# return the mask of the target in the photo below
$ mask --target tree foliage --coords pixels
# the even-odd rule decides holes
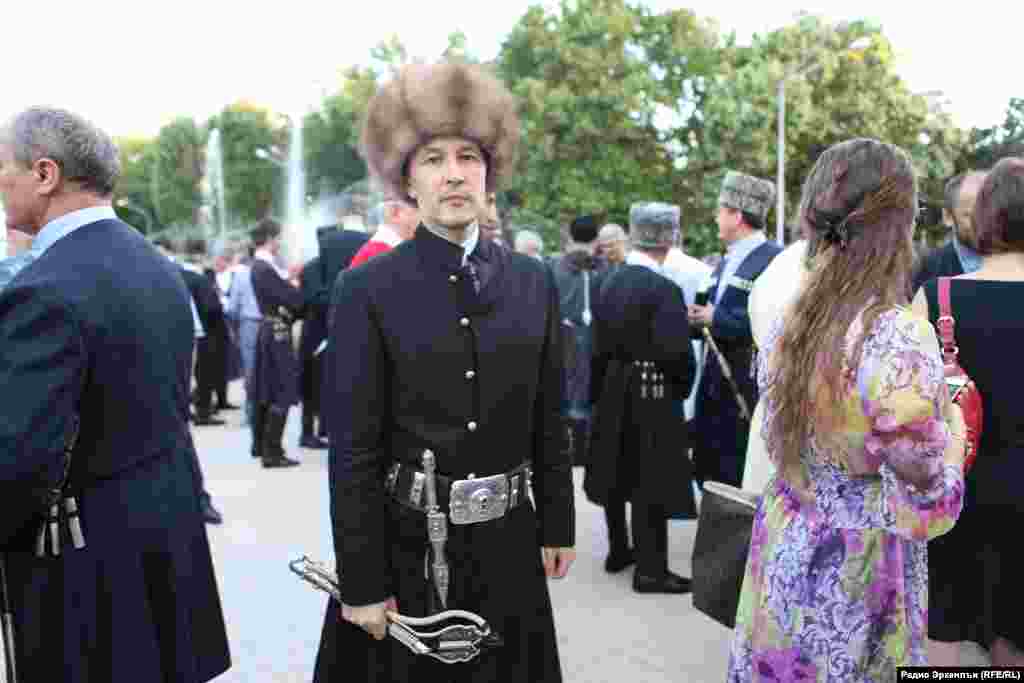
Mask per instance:
[[[624,223],[630,202],[646,198],[681,202],[688,188],[673,171],[681,152],[672,132],[658,127],[660,117],[695,108],[699,103],[700,81],[712,71],[717,38],[714,32],[687,9],[658,14],[620,0],[579,0],[550,12],[538,6],[530,8],[513,29],[498,55],[498,71],[523,103],[523,161],[519,176],[512,188],[524,209],[563,224],[582,213],[595,213]],[[544,234],[550,248],[559,245],[559,234]]]
[[[291,123],[287,118],[258,105],[242,101],[228,106],[208,122],[208,130],[219,128],[221,139],[227,213],[232,224],[241,225],[252,223],[273,213],[275,196],[283,202],[285,174],[281,166],[287,155],[288,127]],[[258,149],[266,150],[270,158],[260,158],[257,154]],[[274,193],[278,186],[282,191]]]
[[[1005,120],[1002,124],[984,128],[974,128],[969,132],[967,142],[960,157],[957,161],[957,171],[965,171],[971,169],[988,169],[1001,159],[1010,156],[1024,156],[1024,98],[1011,98],[1007,111]]]

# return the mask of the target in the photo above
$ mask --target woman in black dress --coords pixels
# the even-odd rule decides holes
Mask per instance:
[[[985,264],[979,271],[954,278],[949,290],[960,364],[981,390],[985,411],[983,433],[978,456],[968,475],[962,515],[951,533],[932,542],[955,546],[938,548],[951,561],[932,563],[929,580],[929,638],[938,642],[931,665],[957,665],[957,649],[946,644],[970,640],[989,646],[994,666],[1024,666],[1024,586],[1015,560],[1024,518],[1024,409],[1020,398],[1024,385],[1024,364],[1020,355],[1024,345],[1024,320],[1020,303],[1024,296],[1024,159],[1008,158],[998,163],[988,175],[979,194],[974,212],[974,225]],[[914,309],[935,323],[938,317],[937,279],[924,285],[914,302]]]

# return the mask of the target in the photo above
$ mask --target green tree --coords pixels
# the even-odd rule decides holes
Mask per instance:
[[[624,224],[630,202],[653,199],[683,203],[692,191],[687,178],[674,171],[690,140],[679,131],[703,100],[703,82],[714,69],[718,52],[717,31],[686,9],[657,14],[622,0],[579,0],[550,11],[538,6],[531,7],[512,30],[497,59],[499,72],[522,102],[524,156],[520,174],[511,188],[522,210],[563,225],[580,213],[595,213]],[[561,234],[548,228],[544,236],[549,248],[559,248]]]
[[[281,166],[287,154],[288,126],[292,125],[287,119],[253,103],[241,101],[228,106],[208,122],[208,130],[218,128],[221,132],[221,138],[227,214],[234,225],[243,225],[257,221],[273,213],[276,187],[285,183],[285,174]],[[264,149],[270,158],[259,158],[257,149]]]
[[[785,74],[806,68],[802,75],[786,80],[786,218],[793,217],[803,181],[820,152],[832,144],[853,137],[872,137],[899,145],[912,154],[924,196],[940,198],[942,181],[952,170],[962,137],[947,116],[929,110],[926,98],[912,94],[894,70],[893,47],[877,26],[861,22],[834,27],[813,16],[805,16],[798,24],[755,38],[750,48],[732,49],[713,79],[695,133],[697,144],[686,168],[704,177],[704,192],[698,212],[709,217],[713,216],[719,184],[727,169],[734,169],[768,178],[775,178],[777,158],[776,94],[778,82]],[[853,52],[844,48],[865,36],[871,43],[864,51]],[[706,244],[712,242],[710,225]]]
[[[149,166],[150,204],[153,208],[157,222],[163,226],[175,224],[194,225],[198,219],[198,213],[201,206],[201,183],[203,172],[205,136],[192,118],[180,117],[161,129],[154,144],[146,149],[142,162]]]
[[[1008,156],[1024,156],[1024,98],[1011,98],[1007,111],[1005,120],[1002,124],[984,128],[974,128],[969,132],[967,142],[960,157],[957,161],[957,171],[989,168],[1001,159]]]
[[[115,191],[114,200],[115,210],[121,219],[143,231],[148,227],[154,230],[159,228],[159,224],[152,224],[155,219],[155,209],[153,205],[151,193],[155,140],[147,138],[133,137],[117,139],[120,156],[122,173]]]
[[[308,115],[304,120],[303,142],[308,192],[333,195],[339,193],[345,188],[365,178],[367,174],[367,167],[358,152],[359,117],[354,103],[342,93],[327,97],[318,112]]]

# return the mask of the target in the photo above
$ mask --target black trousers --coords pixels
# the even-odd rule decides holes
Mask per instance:
[[[302,436],[311,436],[315,434],[314,421],[319,417],[322,421],[321,412],[321,378],[322,356],[309,355],[302,358],[300,387],[302,402]]]
[[[199,419],[204,419],[210,416],[213,411],[212,403],[214,392],[218,384],[217,365],[217,355],[216,342],[208,337],[197,340],[197,352],[195,372],[196,386],[194,403],[196,414]]]
[[[632,505],[632,530],[637,564],[636,572],[641,575],[660,577],[668,570],[668,515],[665,506],[634,497]]]

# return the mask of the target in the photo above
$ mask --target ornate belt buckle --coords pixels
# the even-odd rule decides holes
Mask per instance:
[[[488,477],[459,480],[452,483],[449,500],[449,516],[452,524],[461,525],[483,522],[503,517],[507,510],[509,502],[509,487],[507,475],[501,474]]]

